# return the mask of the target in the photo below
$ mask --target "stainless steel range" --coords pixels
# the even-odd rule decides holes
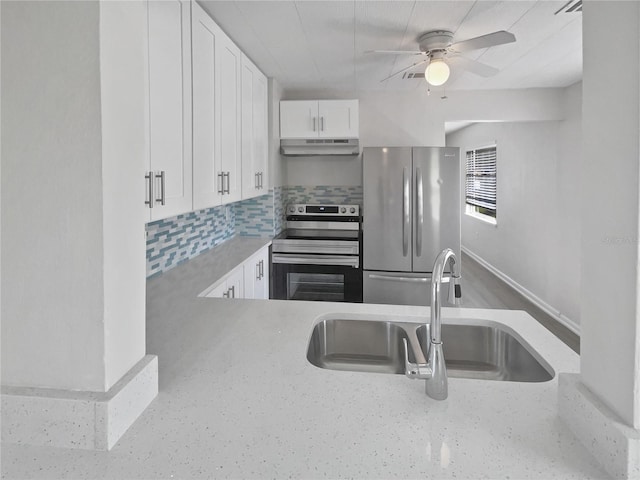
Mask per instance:
[[[293,204],[286,208],[286,229],[272,241],[272,297],[277,299],[362,302],[362,275],[360,251],[361,227],[359,205],[341,205]]]

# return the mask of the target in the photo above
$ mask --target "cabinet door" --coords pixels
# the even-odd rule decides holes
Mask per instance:
[[[229,293],[229,298],[244,298],[244,273],[243,266],[239,266],[230,273],[227,278],[226,282]]]
[[[227,36],[223,34],[216,41],[216,55],[218,62],[217,66],[219,74],[216,86],[216,93],[219,133],[219,150],[221,170],[224,175],[224,188],[225,192],[222,198],[222,203],[230,203],[240,200],[241,196],[241,140],[241,52]]]
[[[257,279],[253,298],[262,299],[269,299],[269,247],[265,247],[256,255],[256,263],[258,266],[260,273],[259,278]]]
[[[243,54],[242,77],[242,175],[243,180],[242,187],[242,198],[246,199],[265,194],[268,190],[267,168],[268,164],[268,126],[267,105],[267,79]]]
[[[280,138],[312,138],[318,136],[319,123],[318,120],[318,101],[280,101]]]
[[[151,220],[172,216],[192,210],[191,87],[191,56],[190,1],[171,0],[162,2],[148,1],[149,51],[150,166],[150,170],[154,172],[154,203],[151,213]]]
[[[265,75],[258,70],[254,77],[254,97],[253,108],[254,146],[255,150],[254,161],[254,167],[259,176],[259,196],[268,193],[269,187],[269,161],[268,138],[268,81]]]
[[[223,281],[216,287],[208,293],[207,292],[206,297],[211,298],[226,298],[227,290],[228,289],[226,281]]]
[[[194,209],[202,209],[222,204],[222,182],[219,146],[218,115],[216,115],[216,102],[215,93],[218,80],[217,69],[216,46],[222,32],[198,4],[194,2],[192,9],[193,105],[193,199]]]
[[[249,259],[243,264],[244,270],[244,298],[259,299],[269,299],[269,248],[265,247]]]
[[[319,104],[319,136],[323,138],[358,138],[359,115],[358,100],[322,100],[318,102]]]

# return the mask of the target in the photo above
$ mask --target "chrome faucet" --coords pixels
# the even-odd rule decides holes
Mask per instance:
[[[407,377],[414,379],[426,379],[425,391],[427,395],[436,400],[445,400],[448,395],[448,379],[442,345],[441,330],[441,298],[440,289],[446,264],[449,260],[451,273],[450,280],[448,301],[458,307],[461,294],[460,281],[460,267],[454,252],[448,248],[440,253],[434,262],[431,286],[431,294],[428,361],[424,363],[420,362],[422,353],[420,349],[413,345],[413,350],[416,357],[416,363],[409,363],[407,339],[403,339],[405,351],[405,373]]]

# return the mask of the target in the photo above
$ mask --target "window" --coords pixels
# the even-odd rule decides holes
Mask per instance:
[[[497,147],[495,145],[485,147],[472,150],[466,152],[466,175],[465,190],[466,212],[471,215],[495,224],[496,222],[497,204]]]

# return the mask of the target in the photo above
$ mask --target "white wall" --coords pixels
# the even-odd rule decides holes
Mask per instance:
[[[464,151],[496,143],[498,166],[498,203],[497,226],[463,214],[462,219],[462,244],[467,248],[552,307],[555,313],[576,330],[579,323],[580,313],[579,295],[580,283],[580,225],[575,212],[581,207],[576,177],[580,169],[580,84],[566,90],[568,119],[564,121],[489,123],[475,124],[447,136],[447,145],[460,147],[464,173]]]
[[[144,224],[148,218],[140,194],[145,194],[140,187],[145,173],[148,154],[148,122],[147,21],[146,4],[142,1],[100,2],[100,63],[101,71],[103,218],[104,278],[105,387],[106,391],[145,355],[145,335],[146,242]]]
[[[440,99],[440,93],[434,90],[431,95],[427,95],[426,88],[399,92],[303,91],[284,91],[284,100],[305,99],[339,99],[358,98],[360,111],[360,143],[362,147],[371,146],[445,146],[444,121],[463,120],[537,121],[542,120],[557,120],[562,118],[562,89],[479,91],[455,91],[447,93],[448,99]],[[341,159],[333,157],[289,157],[282,160],[286,166],[286,182],[291,185],[361,185],[361,158]]]
[[[2,122],[2,289],[6,293],[2,303],[2,385],[97,391],[105,391],[145,354],[144,301],[145,255],[143,210],[144,182],[145,129],[144,88],[141,66],[143,47],[137,43],[144,35],[143,3],[109,4],[90,2],[1,2]]]
[[[103,279],[101,165],[100,69],[99,60],[99,3],[93,2],[2,2],[2,152],[2,289],[5,293],[2,305],[2,384],[96,390],[104,388]]]
[[[592,1],[583,4],[584,93],[583,108],[583,132],[584,158],[582,182],[582,296],[581,374],[584,384],[629,425],[640,430],[640,381],[639,256],[640,98],[640,2],[600,2]],[[624,49],[610,49],[615,44],[625,44]],[[606,68],[602,68],[602,59],[606,59]],[[602,43],[603,35],[609,39]]]

